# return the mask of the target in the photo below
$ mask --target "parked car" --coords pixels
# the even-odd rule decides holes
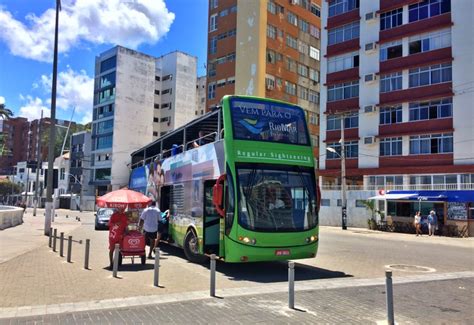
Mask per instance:
[[[95,230],[104,229],[108,229],[108,225],[110,218],[112,214],[115,210],[111,208],[99,208],[95,214]]]

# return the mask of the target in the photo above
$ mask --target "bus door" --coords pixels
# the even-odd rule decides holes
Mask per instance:
[[[204,182],[204,248],[204,252],[208,254],[214,254],[219,255],[219,246],[220,224],[221,218],[218,213],[213,203],[213,187],[216,181],[214,180],[209,180]]]

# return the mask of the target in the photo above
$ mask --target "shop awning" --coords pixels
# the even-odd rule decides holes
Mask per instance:
[[[406,199],[416,197],[419,195],[416,193],[404,193],[402,194],[387,194],[374,196],[369,198],[370,200],[374,199],[381,200],[389,200]]]

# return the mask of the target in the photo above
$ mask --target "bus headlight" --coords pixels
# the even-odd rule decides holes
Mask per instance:
[[[239,236],[239,238],[238,239],[243,242],[247,244],[251,243],[253,245],[257,244],[256,243],[256,239],[252,238],[252,239],[248,237]]]
[[[306,243],[312,243],[317,241],[318,240],[318,236],[317,235],[313,235],[309,237],[308,237],[305,239]]]

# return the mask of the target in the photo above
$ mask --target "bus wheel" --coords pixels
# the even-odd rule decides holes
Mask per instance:
[[[184,240],[184,252],[186,257],[190,262],[197,263],[204,263],[206,260],[205,256],[201,255],[199,252],[199,245],[198,238],[194,231],[191,230],[187,232],[187,233]]]

